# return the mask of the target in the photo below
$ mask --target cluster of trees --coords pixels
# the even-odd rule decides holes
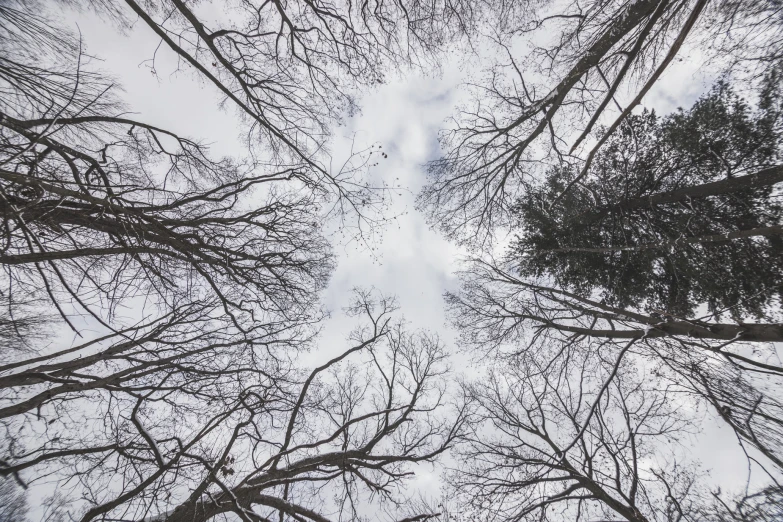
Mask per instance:
[[[0,494],[7,506],[0,517],[21,518],[28,509],[20,488],[49,488],[45,520],[204,521],[230,515],[244,521],[360,519],[377,500],[397,519],[708,521],[770,521],[782,516],[783,366],[775,343],[782,343],[783,245],[780,194],[783,146],[783,8],[780,3],[745,0],[602,0],[551,2],[379,0],[356,2],[310,0],[229,2],[230,20],[216,19],[201,2],[69,1],[63,5],[92,11],[118,29],[134,25],[150,32],[182,70],[213,90],[237,114],[246,154],[218,158],[199,139],[131,117],[113,80],[94,66],[79,37],[59,24],[56,5],[12,1],[0,5],[0,310]],[[420,195],[420,207],[445,234],[476,252],[461,273],[461,289],[446,298],[464,349],[491,364],[485,379],[456,384],[442,342],[428,333],[406,331],[393,299],[359,289],[347,311],[358,323],[343,352],[315,368],[304,368],[297,355],[315,347],[324,313],[318,301],[335,263],[324,227],[333,222],[360,240],[386,218],[387,190],[366,181],[377,147],[356,150],[340,168],[332,168],[328,152],[331,126],[355,109],[356,89],[385,82],[385,70],[429,66],[445,50],[464,40],[499,51],[500,61],[466,89],[476,95],[442,134],[443,156],[429,164],[430,183]],[[765,486],[735,499],[708,490],[678,444],[699,430],[700,415],[710,415],[732,431]],[[691,107],[663,117],[635,108],[689,45],[727,74]],[[401,492],[417,463],[433,462],[455,450],[446,507],[411,502]],[[512,236],[498,256],[496,238]]]
[[[390,299],[360,290],[348,310],[358,324],[343,353],[313,370],[303,366],[297,355],[313,347],[324,312],[318,301],[335,262],[324,228],[334,223],[360,239],[384,219],[385,187],[369,184],[367,170],[379,152],[375,146],[356,151],[341,167],[333,168],[326,148],[335,121],[354,110],[356,89],[384,81],[384,70],[426,65],[446,42],[471,30],[472,16],[467,4],[418,2],[231,2],[229,20],[214,20],[202,4],[182,1],[146,2],[104,0],[96,2],[66,2],[66,7],[89,10],[120,31],[133,24],[160,40],[159,51],[175,56],[180,69],[213,90],[236,113],[246,149],[240,157],[217,157],[197,139],[131,116],[113,79],[96,68],[79,36],[59,22],[58,4],[6,1],[0,8],[0,208],[2,230],[0,311],[0,471],[5,502],[18,497],[17,488],[37,487],[36,509],[45,491],[56,492],[45,515],[50,520],[208,520],[230,512],[244,521],[353,518],[370,497],[395,503],[412,464],[434,461],[461,433],[464,414],[445,403],[447,365],[439,339],[405,330]],[[2,519],[21,520],[21,510]]]
[[[676,0],[526,2],[492,36],[501,59],[467,89],[474,95],[440,135],[444,155],[429,164],[430,181],[418,201],[434,225],[473,251],[460,274],[461,286],[445,297],[465,350],[492,362],[484,380],[463,387],[474,410],[449,483],[469,516],[489,520],[769,521],[780,519],[783,469],[783,384],[781,300],[783,293],[783,211],[780,200],[783,177],[783,117],[781,99],[783,12],[778,2]],[[757,483],[738,499],[709,489],[696,463],[684,456],[680,442],[698,431],[706,416],[733,432]],[[641,106],[646,95],[690,49],[721,72],[718,82],[691,106],[662,117]]]

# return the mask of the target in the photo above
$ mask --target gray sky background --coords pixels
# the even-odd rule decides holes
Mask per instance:
[[[333,317],[325,325],[318,350],[305,355],[305,364],[315,364],[342,349],[344,339],[356,322],[342,315],[341,308],[348,303],[352,287],[375,287],[385,293],[398,296],[402,312],[413,328],[425,328],[438,333],[454,352],[454,370],[476,372],[468,356],[456,353],[454,332],[447,327],[442,298],[443,291],[457,288],[454,271],[463,252],[427,227],[422,216],[414,210],[414,197],[425,181],[424,163],[438,155],[437,132],[460,98],[459,82],[476,69],[476,63],[463,66],[444,64],[441,72],[396,79],[363,96],[360,104],[362,112],[334,131],[335,140],[332,149],[336,158],[345,157],[352,136],[367,144],[379,142],[389,157],[375,169],[375,175],[390,182],[397,181],[409,190],[394,200],[391,213],[407,212],[385,230],[375,253],[337,244],[339,264],[323,297],[325,306],[333,311]],[[88,13],[66,13],[68,23],[77,24],[89,53],[103,60],[99,67],[114,75],[124,89],[124,99],[140,119],[213,144],[213,151],[222,154],[233,154],[239,150],[239,130],[232,107],[222,110],[217,107],[219,97],[215,90],[186,71],[176,72],[176,63],[169,52],[160,48],[155,64],[157,75],[152,74],[148,60],[154,55],[158,42],[147,27],[140,24],[126,34],[120,34],[114,26]],[[684,60],[676,62],[646,98],[644,105],[663,113],[688,106],[711,85],[714,77],[709,68],[700,67],[700,57],[686,52]],[[745,461],[730,431],[705,418],[704,432],[693,440],[688,451],[700,460],[716,482],[741,484],[746,475]],[[421,468],[412,486],[430,495],[438,495],[438,469]]]

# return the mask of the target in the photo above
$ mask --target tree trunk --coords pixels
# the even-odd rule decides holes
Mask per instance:
[[[670,337],[681,336],[701,339],[732,340],[751,342],[783,342],[783,324],[775,323],[734,324],[720,323],[698,323],[686,321],[671,321],[657,323],[651,327],[626,330],[605,330],[588,328],[551,323],[549,327],[562,331],[581,334],[593,337],[619,339],[632,339]]]
[[[650,208],[656,205],[681,202],[689,199],[728,194],[743,190],[749,190],[761,188],[783,182],[783,166],[775,166],[755,173],[733,178],[729,178],[718,181],[640,197],[628,199],[614,205],[603,207],[602,212],[610,212],[620,210],[632,210],[644,208]]]

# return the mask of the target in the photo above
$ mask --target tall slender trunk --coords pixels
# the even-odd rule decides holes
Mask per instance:
[[[726,323],[705,323],[701,324],[687,321],[674,321],[670,322],[659,322],[652,327],[634,328],[626,330],[612,329],[599,329],[559,324],[550,322],[543,326],[565,332],[576,333],[592,337],[615,339],[644,339],[667,337],[688,337],[697,339],[732,340],[751,342],[783,342],[783,324],[775,323],[732,324]]]
[[[656,205],[674,203],[694,198],[701,198],[711,196],[728,194],[743,190],[748,190],[766,187],[783,182],[783,166],[775,166],[755,173],[703,184],[631,199],[627,199],[609,207],[613,210],[631,210],[652,207]]]

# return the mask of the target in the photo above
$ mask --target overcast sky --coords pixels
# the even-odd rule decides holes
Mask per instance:
[[[395,79],[361,98],[361,113],[334,131],[335,139],[332,149],[337,159],[345,156],[347,145],[353,136],[365,143],[379,142],[390,157],[375,169],[375,175],[390,182],[397,182],[410,189],[394,200],[391,213],[403,213],[397,224],[388,226],[374,252],[338,245],[339,264],[323,297],[325,305],[334,312],[324,329],[318,349],[306,357],[307,364],[322,360],[343,347],[343,340],[355,322],[343,317],[339,310],[348,303],[352,287],[375,287],[385,293],[398,296],[402,311],[413,327],[434,330],[454,349],[454,333],[447,328],[442,297],[444,291],[456,289],[454,273],[461,251],[426,226],[422,216],[414,210],[414,199],[425,178],[424,162],[438,156],[437,132],[451,112],[460,95],[459,82],[474,69],[445,63],[441,71]],[[158,51],[153,75],[148,60],[154,55],[158,42],[146,26],[139,24],[126,34],[119,34],[114,26],[86,13],[70,13],[66,18],[77,24],[89,53],[103,60],[99,67],[114,75],[125,90],[124,98],[138,119],[213,143],[213,150],[221,155],[238,152],[240,131],[232,108],[222,110],[217,107],[219,97],[214,89],[187,72],[177,72],[174,59],[164,48]],[[671,66],[643,104],[665,114],[680,106],[688,107],[714,80],[708,69],[700,68],[698,56],[692,56]],[[741,482],[745,474],[744,460],[729,430],[706,422],[704,435],[694,439],[691,450],[716,477],[733,477],[735,484]],[[414,485],[433,495],[437,494],[438,474],[422,470]],[[471,364],[468,356],[455,354],[455,370],[463,370]]]

